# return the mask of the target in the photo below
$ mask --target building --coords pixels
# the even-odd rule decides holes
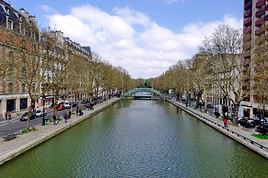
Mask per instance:
[[[83,100],[89,98],[90,91],[85,91],[88,88],[90,90],[90,87],[88,85],[88,78],[86,73],[89,71],[85,68],[82,67],[86,67],[88,63],[90,63],[92,59],[92,55],[91,50],[89,46],[85,47],[82,46],[78,43],[73,41],[69,38],[68,37],[64,37],[64,45],[68,52],[66,57],[73,62],[72,66],[70,70],[76,70],[74,71],[69,71],[73,73],[69,77],[74,77],[68,85],[68,91],[66,91],[66,96],[65,98],[69,100],[71,102],[75,102],[79,100]],[[80,65],[79,70],[76,69],[75,65],[78,65],[76,64]]]
[[[267,106],[264,105],[268,104],[267,95],[267,86],[263,86],[268,83],[267,64],[267,55],[268,27],[267,29],[268,21],[268,0],[244,0],[244,13],[243,36],[243,57],[242,82],[243,100],[241,103],[241,111],[243,116],[252,118],[254,114],[255,114],[262,108],[267,110]],[[259,89],[263,88],[263,90]]]
[[[39,38],[39,32],[36,21],[34,16],[31,16],[28,12],[23,9],[17,10],[13,8],[10,4],[2,0],[0,0],[0,59],[1,71],[6,71],[1,74],[0,89],[0,119],[4,114],[6,112],[10,112],[12,116],[19,112],[24,111],[29,107],[30,103],[29,95],[28,95],[25,84],[20,82],[20,78],[22,77],[23,73],[23,69],[19,70],[18,68],[14,66],[15,56],[17,51],[20,47],[22,38],[28,40],[32,42],[38,42]]]
[[[208,54],[204,53],[199,53],[194,56],[193,59],[192,67],[194,86],[195,95],[197,96],[201,94],[201,99],[207,104],[212,104],[221,108],[222,105],[225,105],[232,109],[238,108],[239,93],[241,86],[240,82],[241,77],[240,73],[241,65],[241,54],[225,54],[212,56]],[[225,67],[222,66],[225,65]]]

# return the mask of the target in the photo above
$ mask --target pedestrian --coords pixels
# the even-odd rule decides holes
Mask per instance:
[[[79,112],[79,116],[82,116],[83,114],[83,112],[81,108],[80,108]]]
[[[70,110],[68,114],[68,119],[72,118],[71,117],[71,113],[72,114]]]
[[[8,115],[6,111],[5,114],[5,119],[8,120]]]
[[[224,129],[225,128],[229,127],[227,125],[228,121],[227,116],[228,118],[227,113],[225,113],[224,116],[223,121],[224,125]]]
[[[66,112],[64,115],[65,124],[66,123],[67,123],[68,116]]]
[[[79,112],[78,107],[76,110],[76,114],[78,117]]]
[[[9,111],[8,116],[8,120],[11,120],[11,113]]]
[[[52,118],[53,118],[53,122],[55,126],[56,125],[56,121],[57,119],[55,113]]]

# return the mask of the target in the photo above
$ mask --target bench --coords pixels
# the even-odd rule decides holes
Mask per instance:
[[[14,133],[10,133],[12,134],[9,134],[3,137],[4,140],[7,141],[11,140],[15,138],[16,138],[16,134]]]

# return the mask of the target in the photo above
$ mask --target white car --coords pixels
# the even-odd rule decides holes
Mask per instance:
[[[38,110],[35,112],[36,116],[37,117],[42,117],[43,115],[43,110]],[[48,115],[47,114],[46,110],[44,110],[44,116]]]
[[[70,109],[71,107],[69,102],[68,101],[64,101],[63,105],[64,103],[64,106],[65,109]]]

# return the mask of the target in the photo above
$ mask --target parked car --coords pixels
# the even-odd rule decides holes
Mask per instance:
[[[260,123],[260,124],[256,129],[256,131],[264,135],[268,135],[268,122],[266,121],[267,122]]]
[[[268,122],[266,121],[268,120],[263,117],[255,117],[254,120],[255,125],[257,126],[265,122]]]
[[[65,109],[70,109],[71,107],[70,103],[68,101],[64,101],[63,104]]]
[[[43,115],[46,116],[47,115],[47,111],[45,109],[43,113],[43,110],[38,110],[35,112],[37,118],[38,117],[43,117]]]
[[[214,104],[212,103],[208,103],[207,106],[207,108],[214,108]]]
[[[27,112],[23,114],[20,119],[22,121],[27,121],[30,117],[30,120],[32,120],[36,118],[37,118],[36,115],[35,111],[34,113],[33,111],[31,114],[28,112]]]
[[[248,128],[254,128],[256,125],[254,121],[254,119],[251,119],[243,117],[244,118],[239,119],[238,122],[241,126]]]
[[[77,107],[77,103],[73,103],[71,104],[72,108],[73,108]]]
[[[61,111],[65,109],[65,108],[63,103],[61,103],[57,105],[56,109],[57,111]]]
[[[80,103],[83,104],[87,104],[91,101],[87,100],[84,100]]]

